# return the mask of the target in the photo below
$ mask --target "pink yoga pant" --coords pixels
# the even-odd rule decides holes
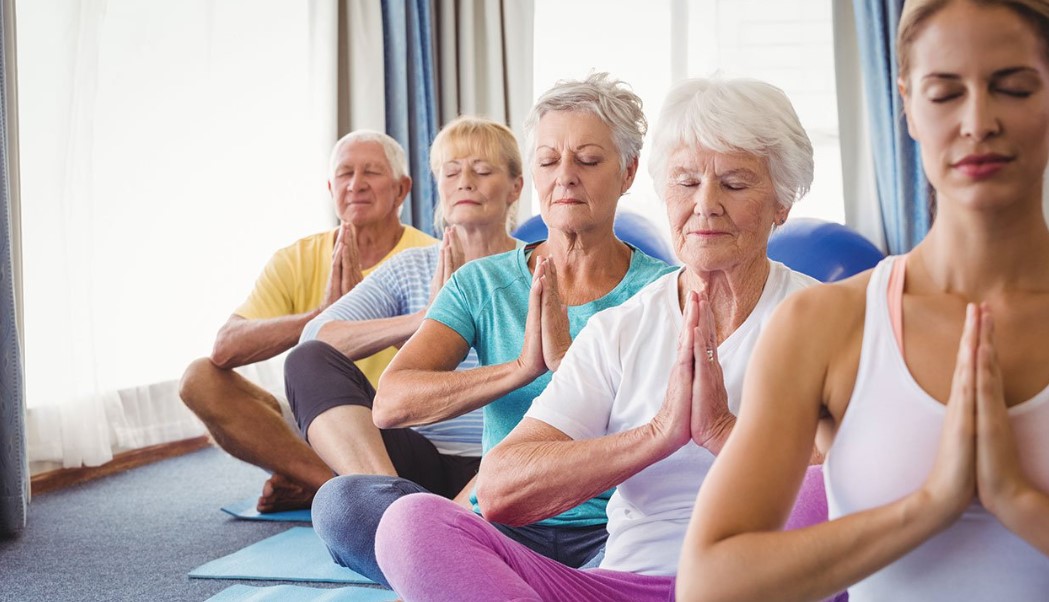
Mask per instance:
[[[533,601],[537,602],[570,601],[650,602],[673,600],[674,576],[649,576],[598,569],[573,569],[536,553],[504,536],[482,518],[449,500],[435,495],[422,493],[402,497],[389,507],[380,522],[377,533],[376,554],[380,566],[392,587],[405,601],[460,602]]]
[[[504,536],[480,517],[444,498],[430,494],[412,494],[397,500],[386,511],[379,524],[376,539],[376,553],[379,565],[394,590],[407,601],[491,602],[500,601],[608,601],[641,602],[674,600],[674,577],[641,575],[600,569],[573,569],[536,553]],[[785,529],[801,528],[827,520],[827,506],[820,466],[810,466]],[[848,593],[842,592],[832,599],[838,602],[848,601]]]

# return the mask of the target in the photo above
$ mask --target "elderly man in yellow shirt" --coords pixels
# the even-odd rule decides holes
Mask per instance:
[[[219,330],[211,356],[194,361],[185,372],[179,390],[184,403],[204,422],[216,442],[233,456],[272,472],[257,505],[260,513],[308,506],[316,489],[333,476],[332,471],[296,432],[294,418],[283,394],[272,394],[233,370],[238,367],[271,358],[295,346],[306,323],[354,287],[363,277],[401,250],[434,244],[437,240],[399,221],[400,208],[411,188],[404,151],[394,139],[382,133],[362,130],[347,134],[335,144],[331,157],[328,185],[341,225],[332,230],[312,235],[276,252],[264,269],[250,295]],[[374,386],[395,352],[392,347],[355,362]]]

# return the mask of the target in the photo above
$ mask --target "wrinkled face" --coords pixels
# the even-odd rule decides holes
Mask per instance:
[[[345,143],[338,152],[335,170],[328,187],[335,202],[336,213],[342,221],[357,226],[377,224],[390,220],[397,220],[401,202],[406,195],[410,186],[408,178],[395,179],[381,144],[372,140]]]
[[[1049,154],[1049,71],[1043,46],[1033,30],[1020,16],[1005,7],[980,7],[967,2],[954,2],[932,16],[918,33],[910,49],[911,69],[906,80],[901,80],[910,133],[920,143],[923,166],[940,200],[975,207],[995,207],[1022,199],[1036,200]]]
[[[535,135],[536,146],[533,167],[533,179],[539,195],[541,214],[549,228],[572,232],[580,232],[599,228],[611,231],[618,199],[632,184],[637,166],[636,160],[624,170],[620,170],[620,156],[613,141],[611,129],[596,116],[588,112],[553,111],[544,115],[537,124]]]
[[[439,195],[445,222],[452,225],[476,226],[497,224],[501,226],[506,224],[508,212],[512,204],[519,198],[523,182],[521,177],[511,177],[507,166],[496,160],[474,155],[445,161],[437,175]]]
[[[746,153],[720,153],[701,148],[681,146],[669,157],[664,195],[676,255],[687,267],[696,272],[724,271],[765,256],[768,239],[774,224],[785,220],[789,211],[776,202],[774,188],[766,159]]]

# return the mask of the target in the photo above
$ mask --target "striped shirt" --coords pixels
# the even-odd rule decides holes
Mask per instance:
[[[369,320],[394,317],[417,312],[425,308],[429,302],[431,281],[437,266],[439,244],[405,250],[386,261],[350,291],[307,324],[300,338],[300,343],[315,339],[322,326],[331,321],[346,321]],[[413,428],[432,442],[441,454],[462,456],[480,456],[483,424],[483,410],[477,409],[461,416],[437,423]],[[459,370],[478,366],[476,352],[472,348],[459,366]]]

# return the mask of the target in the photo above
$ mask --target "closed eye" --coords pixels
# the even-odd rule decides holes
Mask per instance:
[[[1031,96],[1032,92],[1026,90],[1004,89],[999,89],[998,91],[1003,94],[1016,98],[1026,98]]]

